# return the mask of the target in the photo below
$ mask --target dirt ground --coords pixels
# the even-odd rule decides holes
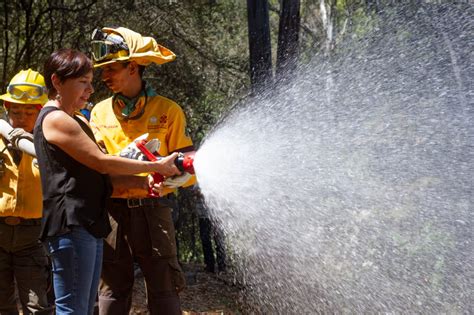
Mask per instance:
[[[242,299],[239,288],[234,284],[235,282],[232,275],[228,274],[220,274],[220,275],[204,272],[204,265],[186,264],[182,267],[185,272],[187,280],[187,287],[180,295],[183,315],[239,315],[245,313],[241,311]],[[148,315],[144,282],[144,278],[140,276],[135,279],[133,297],[132,308],[130,314],[137,315]],[[18,300],[18,309],[21,310],[21,306]],[[20,311],[19,314],[24,314]]]
[[[180,295],[183,315],[232,315],[241,314],[239,301],[241,301],[240,292],[237,286],[233,285],[233,279],[231,275],[227,274],[219,275],[208,273],[203,271],[203,265],[197,265],[187,264],[183,266],[187,279],[187,288]],[[135,280],[132,310],[129,314],[142,315],[149,314],[146,305],[146,299],[143,276]]]

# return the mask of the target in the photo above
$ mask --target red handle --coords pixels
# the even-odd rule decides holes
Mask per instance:
[[[149,161],[155,161],[159,159],[151,152],[148,149],[145,145],[148,142],[145,140],[140,140],[136,142],[136,144],[137,148],[147,157]]]
[[[136,144],[137,148],[151,161],[155,161],[159,159],[151,152],[148,149],[145,145],[146,144],[146,140],[141,140],[136,142]],[[164,181],[164,177],[160,174],[156,172],[152,174],[155,183],[160,183]],[[149,190],[149,195],[153,197],[159,197],[161,196],[155,194],[153,191],[152,187],[150,185]]]

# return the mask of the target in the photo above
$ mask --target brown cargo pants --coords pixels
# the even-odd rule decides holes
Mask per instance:
[[[179,297],[178,293],[185,287],[184,275],[178,263],[177,258],[174,227],[171,214],[172,209],[168,205],[146,199],[147,203],[137,202],[129,202],[125,199],[112,199],[109,208],[112,230],[104,244],[104,259],[99,291],[99,315],[128,315],[131,307],[134,278],[134,261],[139,264],[146,282],[147,300],[149,310],[152,315],[159,314],[172,315],[181,313]]]
[[[54,314],[54,306],[48,303],[47,292],[51,282],[50,273],[50,266],[46,252],[41,244],[38,240],[40,229],[40,220],[22,219],[14,217],[0,217],[0,314],[18,314],[17,305],[15,299],[15,280],[16,280],[20,301],[22,306],[23,314]]]

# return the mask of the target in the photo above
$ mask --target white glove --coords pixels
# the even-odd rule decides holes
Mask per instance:
[[[176,188],[180,187],[186,183],[191,177],[192,175],[187,172],[184,172],[180,175],[166,178],[163,183],[165,187],[170,188]]]
[[[136,142],[142,140],[147,139],[148,135],[148,133],[146,133],[138,137],[123,149],[120,151],[119,156],[131,159],[141,160],[142,161],[146,161],[148,160],[146,156],[140,151],[136,145]],[[152,139],[145,144],[145,146],[149,151],[153,153],[158,152],[160,146],[160,142],[159,140],[155,138],[156,139]]]
[[[7,136],[7,140],[10,142],[13,147],[18,148],[18,143],[20,139],[26,139],[32,142],[33,142],[33,135],[30,133],[21,128],[14,128],[9,132]]]

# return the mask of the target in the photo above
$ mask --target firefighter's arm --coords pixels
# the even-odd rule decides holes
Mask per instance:
[[[181,152],[185,154],[193,154],[195,153],[193,144],[191,138],[187,132],[187,125],[185,116],[183,110],[178,105],[169,113],[170,117],[170,122],[167,136],[169,152]],[[167,178],[164,182],[164,186],[168,188],[176,188],[184,186],[189,186],[195,183],[195,178],[190,174],[186,172],[182,172],[184,174]]]
[[[133,160],[104,154],[99,148],[94,141],[89,138],[74,119],[62,111],[54,111],[45,117],[43,124],[43,132],[47,141],[57,146],[74,159],[88,167],[101,173],[114,175],[128,175],[151,172],[157,172],[165,176],[179,175],[180,173],[174,163],[177,153],[175,153],[158,161],[154,162]]]

